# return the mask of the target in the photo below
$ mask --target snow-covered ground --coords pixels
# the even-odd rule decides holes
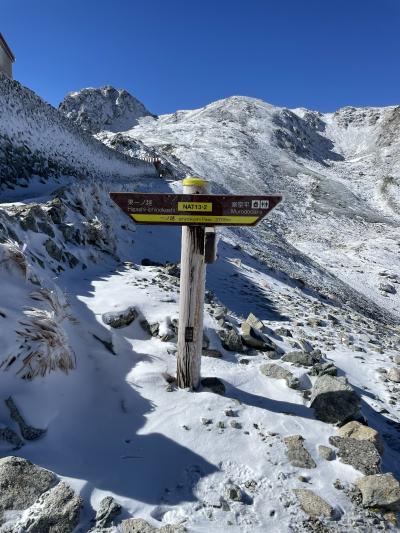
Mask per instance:
[[[387,377],[387,370],[397,367],[400,343],[398,294],[379,290],[379,282],[399,288],[398,214],[383,197],[396,201],[396,165],[387,170],[391,178],[380,189],[377,180],[384,168],[374,166],[385,150],[398,157],[396,136],[389,135],[397,108],[361,111],[343,110],[328,116],[304,110],[280,110],[258,100],[235,97],[196,111],[181,112],[157,119],[148,116],[122,138],[129,152],[129,139],[138,140],[161,157],[175,179],[190,170],[211,179],[213,192],[284,192],[285,200],[257,230],[219,230],[218,261],[207,267],[205,321],[208,350],[219,350],[221,358],[202,356],[202,377],[219,377],[226,390],[221,396],[202,386],[196,393],[177,389],[172,381],[176,366],[174,326],[178,317],[179,279],[168,264],[179,262],[180,232],[178,228],[135,226],[108,198],[109,190],[179,191],[180,182],[160,180],[134,160],[135,176],[120,174],[120,156],[107,162],[114,179],[65,177],[29,178],[28,187],[5,190],[0,205],[0,378],[1,400],[11,396],[28,423],[47,432],[15,451],[6,440],[0,441],[1,455],[18,455],[55,472],[83,497],[84,506],[76,532],[87,532],[103,497],[112,496],[124,507],[120,519],[140,516],[155,526],[182,524],[192,533],[228,530],[235,532],[375,531],[378,527],[396,530],[375,511],[365,511],[350,498],[348,488],[364,474],[336,457],[330,461],[320,457],[318,445],[332,446],[328,439],[339,431],[335,425],[317,419],[308,399],[316,380],[311,368],[286,362],[279,355],[296,350],[310,351],[336,367],[338,376],[346,376],[361,399],[361,419],[380,433],[385,445],[381,469],[399,477],[399,387]],[[264,322],[263,333],[278,346],[274,353],[245,348],[243,353],[223,347],[220,330],[237,331],[251,312]],[[292,489],[309,488],[332,506],[337,520],[310,520],[300,508]],[[300,434],[316,466],[309,468],[291,465],[284,438]],[[267,377],[260,369],[270,363],[278,364],[299,379],[298,389],[289,388],[284,380]],[[129,325],[118,329],[107,325],[106,315],[134,307],[137,315]],[[19,431],[4,402],[0,401],[0,426]],[[363,131],[344,136],[343,123],[351,119]],[[231,486],[240,488],[240,499],[226,496]],[[104,132],[100,136],[107,144],[114,134]],[[147,326],[156,324],[158,333],[151,336]],[[26,107],[23,111],[32,122],[36,117]],[[146,257],[154,266],[141,265]],[[383,144],[374,154],[371,147]]]

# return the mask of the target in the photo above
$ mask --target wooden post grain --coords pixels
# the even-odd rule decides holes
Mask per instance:
[[[204,258],[205,226],[182,226],[181,258],[180,298],[177,352],[177,387],[195,389],[199,386],[203,335],[203,318],[205,283],[205,263]],[[207,181],[199,178],[186,178],[183,182],[183,194],[207,194]]]

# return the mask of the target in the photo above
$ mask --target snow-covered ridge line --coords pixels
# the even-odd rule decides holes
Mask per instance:
[[[88,134],[50,105],[46,103],[33,92],[19,83],[0,74],[0,106],[1,110],[0,133],[0,186],[12,186],[26,184],[32,174],[44,176],[66,174],[74,176],[120,177],[129,178],[134,177],[157,176],[154,166],[144,161],[136,160],[110,149]]]

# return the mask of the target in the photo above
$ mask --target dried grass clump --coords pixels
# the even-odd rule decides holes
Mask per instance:
[[[21,272],[26,279],[28,277],[29,265],[26,257],[24,252],[25,246],[21,246],[15,241],[9,239],[0,244],[1,254],[0,264],[15,264]]]
[[[61,320],[67,319],[71,321],[76,323],[76,320],[69,311],[69,306],[62,294],[60,292],[46,288],[42,288],[38,290],[31,293],[30,295],[33,300],[40,301],[46,303],[54,313],[60,323]]]
[[[74,353],[69,344],[68,339],[62,327],[54,310],[50,311],[41,309],[27,309],[24,313],[29,320],[21,323],[25,329],[16,332],[23,340],[20,353],[23,357],[22,365],[21,369],[17,372],[24,379],[30,380],[37,376],[44,376],[52,371],[59,369],[66,373],[75,368],[76,364],[76,358]]]

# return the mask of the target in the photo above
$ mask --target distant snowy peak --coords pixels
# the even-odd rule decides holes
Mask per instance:
[[[145,107],[141,102],[125,90],[121,89],[116,89],[110,86],[98,88],[87,88],[77,92],[69,93],[60,104],[59,109],[64,114],[87,131],[91,133],[96,133],[103,131],[119,132],[128,130],[137,125],[140,118],[148,116],[154,116]]]

